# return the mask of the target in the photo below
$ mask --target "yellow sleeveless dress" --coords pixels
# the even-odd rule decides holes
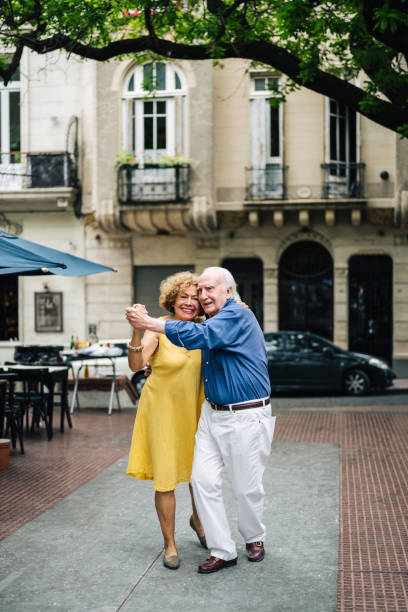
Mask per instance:
[[[152,372],[145,383],[140,399],[135,421],[127,470],[127,474],[139,479],[151,479],[155,490],[160,491],[174,490],[179,482],[189,482],[191,475],[195,436],[204,394],[201,370],[201,350],[189,350],[173,345],[164,334],[160,334],[158,349],[149,361],[152,366]]]

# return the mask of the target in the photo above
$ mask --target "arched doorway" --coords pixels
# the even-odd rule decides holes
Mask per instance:
[[[349,265],[349,350],[365,353],[384,358],[392,365],[392,337],[393,315],[392,291],[393,279],[393,263],[391,257],[387,255],[355,255],[350,258]]]
[[[249,306],[255,315],[262,329],[263,327],[263,262],[257,258],[228,258],[223,260],[221,265],[230,271],[237,283],[237,288],[242,300]]]
[[[279,330],[311,331],[331,340],[333,336],[333,260],[328,250],[320,243],[310,240],[301,240],[288,247],[283,253],[279,262]]]

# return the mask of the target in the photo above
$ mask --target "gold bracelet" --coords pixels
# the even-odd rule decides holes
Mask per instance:
[[[129,343],[128,342],[127,347],[129,351],[137,353],[142,352],[142,351],[144,347],[142,344],[138,346],[134,346]]]

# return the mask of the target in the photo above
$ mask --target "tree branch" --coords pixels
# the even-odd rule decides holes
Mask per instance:
[[[145,22],[147,29],[151,38],[156,38],[156,34],[153,25],[151,15],[151,8],[147,6],[144,10],[144,14]]]
[[[360,107],[366,96],[364,90],[338,77],[317,69],[312,77],[306,81],[301,78],[301,62],[298,58],[283,48],[266,41],[245,41],[222,45],[222,58],[239,57],[268,65],[290,77],[294,82],[325,96],[332,97],[383,126],[395,131],[398,127],[407,122],[407,114],[406,109],[376,97],[376,108],[370,109]],[[104,61],[121,55],[138,53],[149,50],[167,58],[190,60],[204,60],[213,59],[210,46],[183,44],[149,36],[143,36],[133,39],[125,39],[112,42],[104,47],[98,48],[81,43],[65,35],[56,35],[40,41],[25,34],[22,38],[22,44],[41,54],[58,49],[62,49],[89,59]]]
[[[351,52],[373,83],[378,83],[380,73],[388,77],[381,79],[380,91],[393,103],[404,106],[407,104],[408,96],[408,84],[406,78],[396,72],[392,65],[393,55],[395,58],[395,52],[391,51],[388,53],[378,53],[378,42],[373,40],[368,32],[357,29],[350,33],[350,48]]]
[[[365,21],[368,32],[376,39],[392,49],[408,57],[408,28],[400,23],[394,31],[389,27],[384,30],[378,29],[375,17],[375,10],[383,8],[384,4],[383,0],[362,0],[362,15]],[[407,10],[407,6],[405,2],[396,1],[392,2],[390,7],[400,11],[403,15]]]
[[[5,85],[7,85],[13,75],[19,66],[23,50],[24,50],[24,44],[20,42],[17,47],[14,53],[11,61],[5,69],[0,67],[0,76],[3,80]]]

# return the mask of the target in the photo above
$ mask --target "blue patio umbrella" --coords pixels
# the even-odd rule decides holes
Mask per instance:
[[[79,257],[26,240],[0,230],[0,275],[9,275],[13,274],[22,275],[31,275],[54,274],[65,276],[83,276],[108,271],[117,271],[113,268],[101,265]]]

